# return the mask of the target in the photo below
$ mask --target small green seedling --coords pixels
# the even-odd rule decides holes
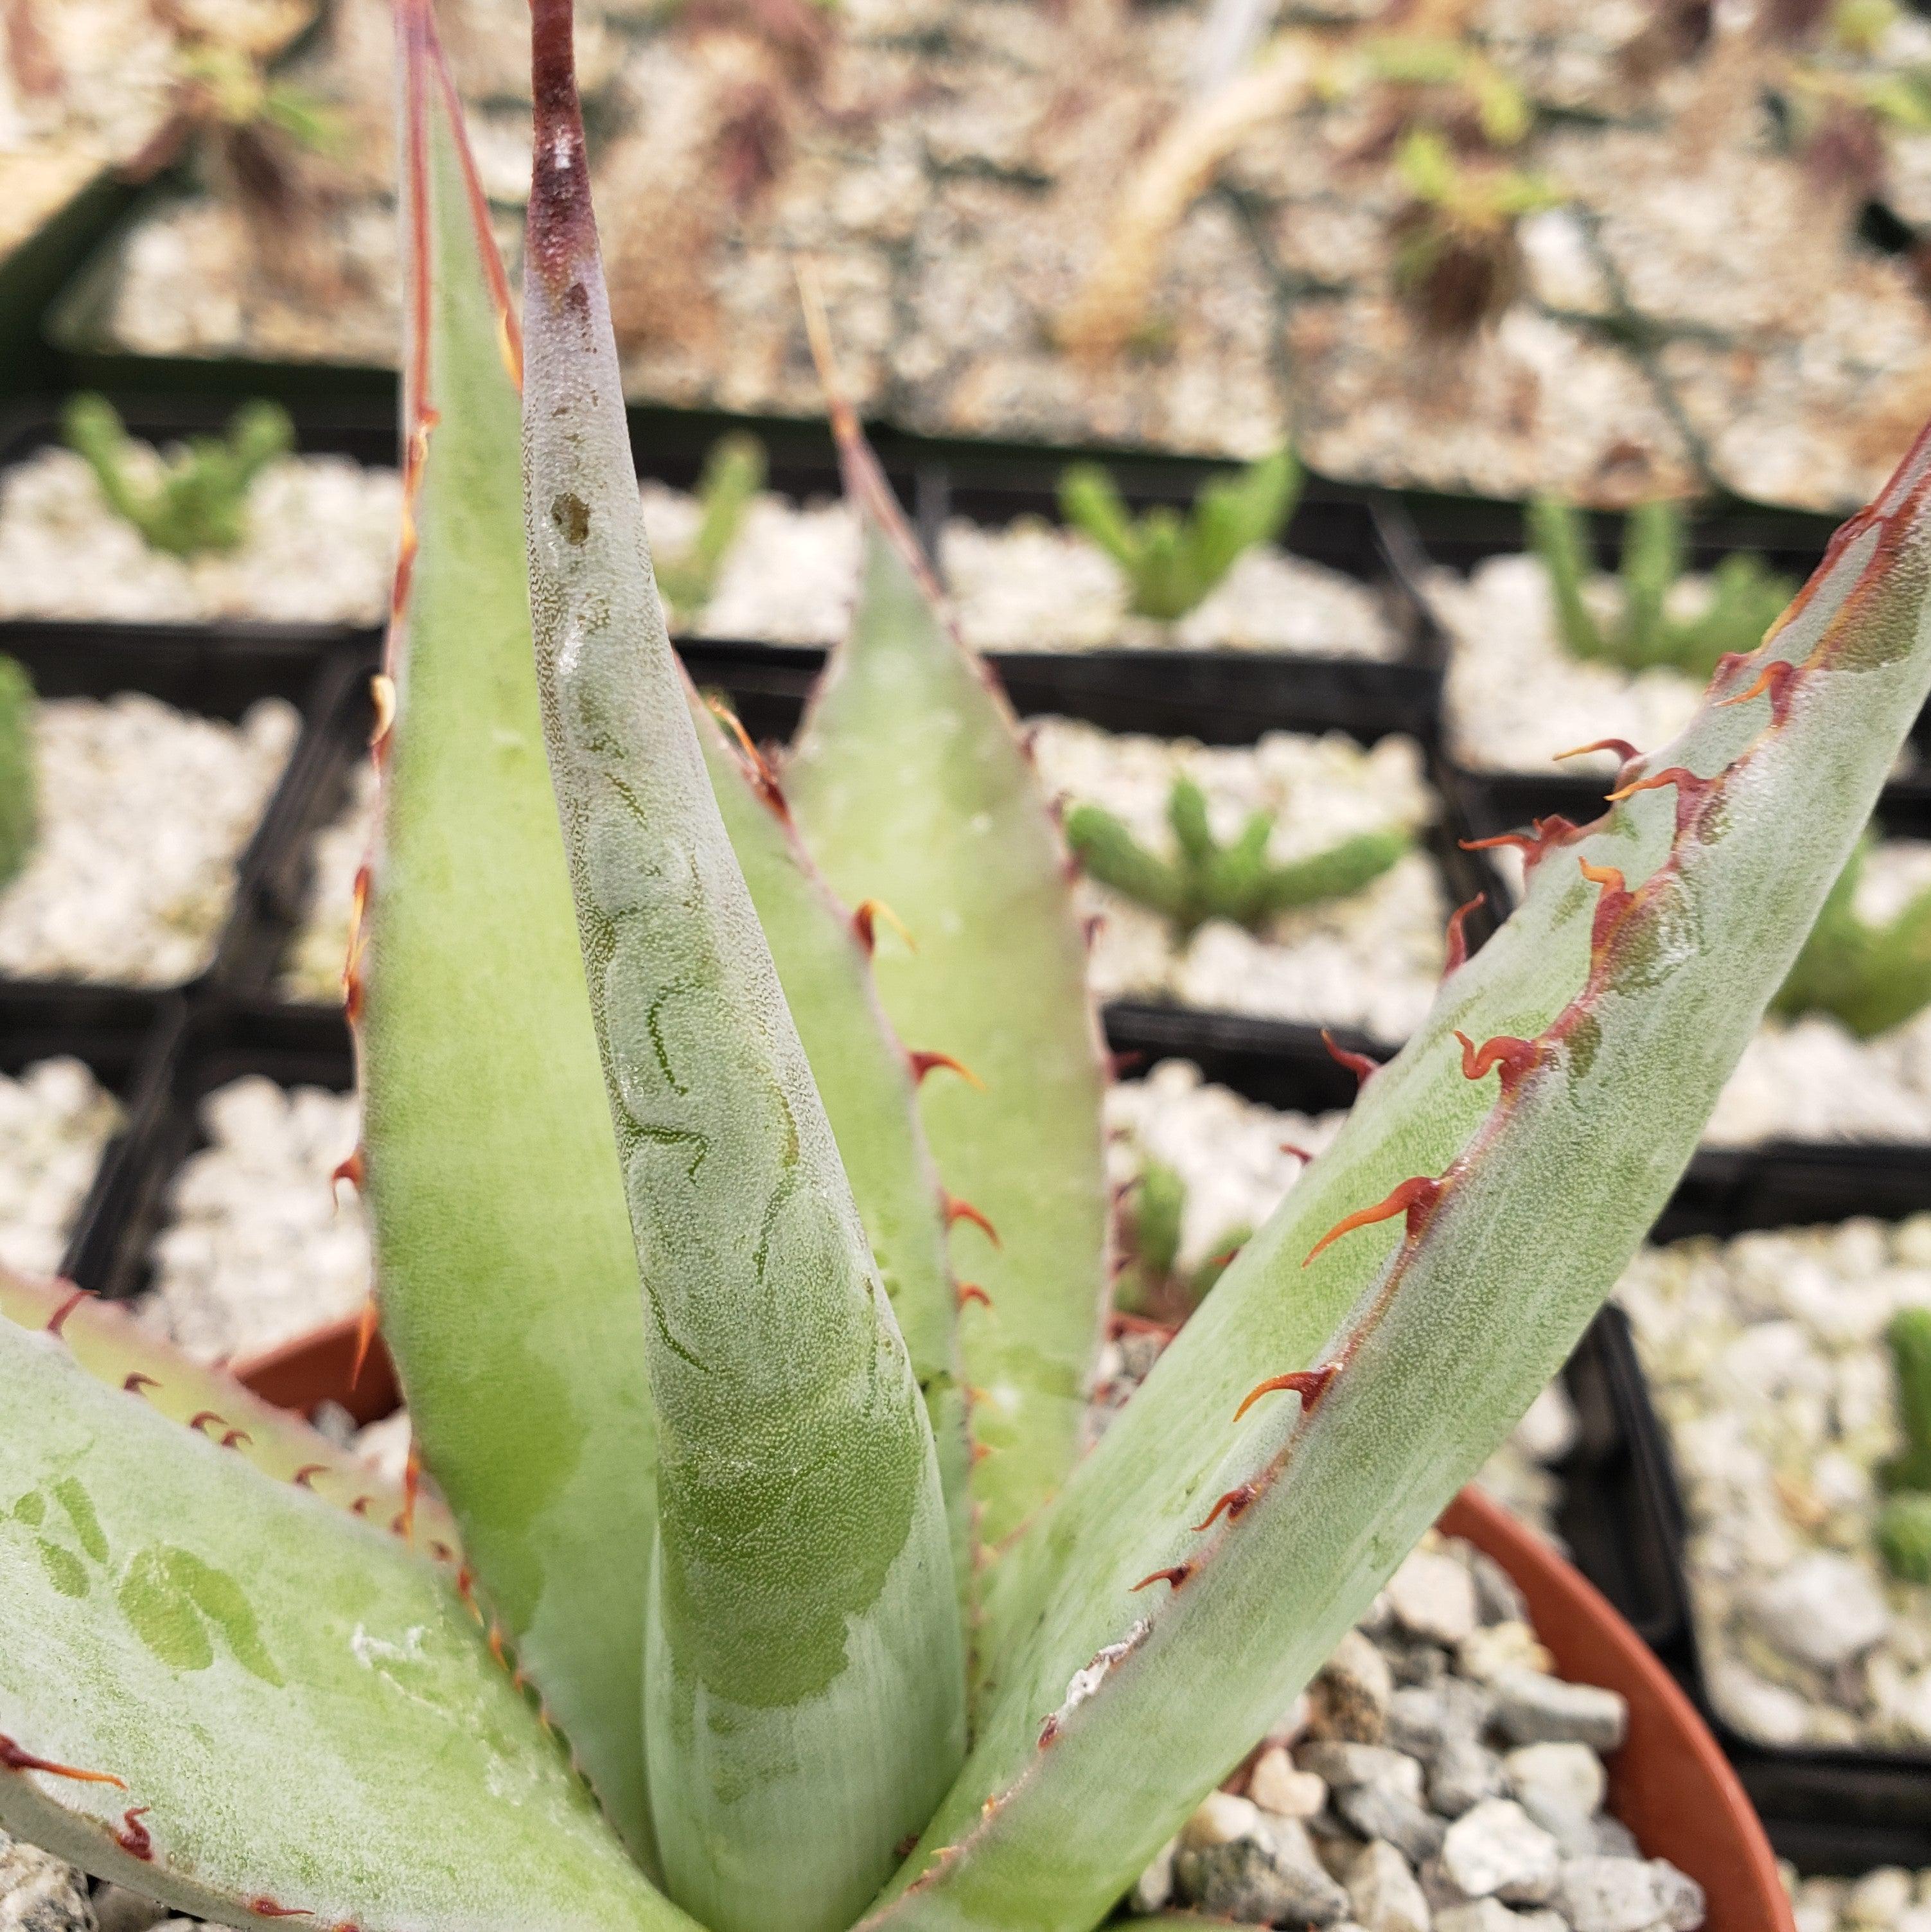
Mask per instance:
[[[719,569],[741,530],[745,512],[766,480],[766,459],[762,444],[753,436],[738,433],[721,438],[709,451],[696,490],[701,517],[692,539],[677,553],[654,560],[658,583],[676,622],[688,622],[700,614],[714,593]]]
[[[1903,1581],[1931,1583],[1931,1307],[1902,1309],[1894,1317],[1888,1331],[1897,1384],[1898,1418],[1906,1446],[1879,1470],[1879,1480],[1888,1495],[1881,1509],[1876,1532],[1879,1549],[1892,1573]]]
[[[1859,916],[1854,905],[1861,872],[1875,842],[1868,833],[1855,849],[1828,897],[1808,940],[1773,1004],[1773,1010],[1788,1017],[1813,1011],[1831,1015],[1860,1038],[1873,1038],[1912,1018],[1931,1001],[1931,888],[1919,893],[1889,922],[1876,926]]]
[[[1187,616],[1224,580],[1238,558],[1250,548],[1276,539],[1291,517],[1302,487],[1300,469],[1291,454],[1284,449],[1255,463],[1234,477],[1210,481],[1199,492],[1188,515],[1162,505],[1134,517],[1108,472],[1096,464],[1073,465],[1062,476],[1059,495],[1063,515],[1119,564],[1131,587],[1130,608],[1136,614],[1170,623]]]
[[[0,656],[0,887],[10,881],[22,869],[30,852],[37,820],[37,783],[34,722],[37,698],[28,674],[15,659]]]
[[[1224,844],[1212,832],[1205,794],[1191,778],[1174,780],[1167,812],[1176,843],[1174,856],[1165,858],[1148,850],[1121,820],[1102,807],[1087,802],[1076,804],[1066,814],[1065,830],[1072,850],[1091,878],[1166,917],[1184,937],[1210,920],[1226,920],[1256,932],[1283,911],[1357,892],[1392,867],[1412,846],[1408,832],[1395,826],[1353,836],[1319,853],[1282,864],[1267,856],[1275,816],[1264,811],[1253,812],[1236,838]]]
[[[1468,336],[1497,318],[1519,294],[1524,279],[1517,225],[1524,217],[1558,203],[1563,196],[1547,180],[1532,172],[1495,163],[1463,161],[1434,129],[1418,127],[1406,136],[1394,164],[1407,197],[1392,218],[1393,275],[1396,295],[1426,331],[1444,337]]]
[[[151,548],[183,558],[235,550],[246,535],[247,497],[261,471],[293,447],[293,428],[285,411],[272,402],[254,401],[237,411],[223,436],[196,436],[165,459],[158,478],[142,476],[133,460],[133,446],[116,410],[103,397],[85,394],[73,398],[64,413],[62,428],[67,444],[88,464],[110,508],[139,531]]]
[[[1633,672],[1665,666],[1699,678],[1710,676],[1725,654],[1753,651],[1789,601],[1796,586],[1751,554],[1734,553],[1722,560],[1712,574],[1710,600],[1701,614],[1686,619],[1670,614],[1670,593],[1685,572],[1685,518],[1678,504],[1661,500],[1636,507],[1625,520],[1620,568],[1622,610],[1614,625],[1600,623],[1585,594],[1594,562],[1582,520],[1572,505],[1546,496],[1531,502],[1528,512],[1528,541],[1548,572],[1558,628],[1570,652],[1579,659],[1610,662]]]
[[[1371,38],[1362,49],[1364,65],[1369,76],[1400,88],[1435,91],[1445,98],[1449,111],[1444,118],[1495,148],[1518,146],[1534,128],[1534,104],[1518,83],[1468,41],[1448,36],[1392,33]]]
[[[1149,1155],[1122,1203],[1120,1233],[1126,1262],[1115,1282],[1114,1304],[1124,1312],[1178,1326],[1198,1306],[1252,1234],[1252,1227],[1243,1225],[1228,1228],[1216,1240],[1207,1257],[1191,1269],[1181,1265],[1180,1250],[1187,1196],[1186,1180],[1171,1165]]]

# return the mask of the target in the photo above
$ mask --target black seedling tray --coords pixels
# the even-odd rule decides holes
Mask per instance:
[[[270,1011],[209,1004],[188,1010],[169,1034],[138,1118],[130,1121],[106,1199],[90,1234],[83,1284],[114,1300],[131,1298],[149,1285],[151,1243],[166,1221],[168,1187],[184,1160],[206,1142],[197,1117],[199,1103],[209,1093],[244,1075],[261,1074],[283,1088],[308,1084],[346,1093],[354,1083],[353,1060],[346,1024],[338,1013],[295,1009]]]
[[[1613,1595],[1620,1582],[1630,1591],[1621,1607],[1690,1694],[1740,1775],[1779,1852],[1805,1870],[1860,1873],[1884,1864],[1917,1868],[1931,1863],[1931,1753],[1770,1747],[1742,1736],[1713,1707],[1703,1671],[1684,1558],[1686,1520],[1667,1436],[1630,1348],[1628,1370],[1613,1385],[1618,1424],[1629,1446],[1633,1481],[1620,1507],[1601,1513],[1606,1536],[1600,1545],[1578,1545],[1585,1571]],[[1898,1170],[1870,1185],[1856,1154],[1825,1161],[1813,1151],[1770,1150],[1756,1155],[1702,1156],[1654,1233],[1660,1243],[1696,1233],[1731,1235],[1749,1228],[1798,1226],[1869,1214],[1891,1216],[1931,1208],[1931,1162],[1918,1150],[1913,1176]],[[1753,1172],[1718,1212],[1707,1190],[1699,1199],[1698,1169],[1712,1162]]]
[[[135,640],[94,626],[76,626],[74,638],[13,634],[0,644],[0,650],[22,663],[42,700],[81,698],[107,700],[121,692],[142,692],[182,712],[233,722],[262,698],[282,698],[302,712],[304,737],[319,696],[328,676],[328,659],[290,651],[277,644],[228,641],[202,629]],[[302,755],[299,736],[257,826],[238,859],[236,890],[210,963],[188,986],[226,974],[232,950],[241,943],[254,875],[268,853],[278,804]],[[0,998],[37,992],[50,998],[91,990],[89,982],[0,980]],[[178,988],[135,989],[154,994]]]
[[[144,621],[16,618],[0,621],[0,650],[19,656],[36,643],[88,650],[105,643],[149,648],[157,640],[217,643],[260,653],[276,653],[311,664],[346,638],[373,634],[341,624],[229,620]],[[297,452],[341,455],[367,466],[394,467],[397,437],[393,412],[343,405],[304,410],[293,416]],[[193,435],[220,433],[232,416],[235,404],[178,395],[136,395],[113,398],[132,436],[163,446]],[[59,403],[38,398],[19,405],[0,422],[0,472],[61,438]]]
[[[59,1271],[82,1286],[94,1286],[102,1231],[112,1222],[116,1180],[126,1140],[149,1110],[164,1080],[168,1045],[178,1023],[178,1004],[170,998],[95,988],[24,988],[0,986],[0,1071],[14,1077],[35,1063],[68,1054],[83,1062],[122,1105],[123,1126],[108,1142],[67,1236]]]

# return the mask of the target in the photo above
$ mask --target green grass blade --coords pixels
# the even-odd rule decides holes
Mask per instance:
[[[982,1702],[974,1754],[906,1874],[924,1875],[868,1924],[895,1928],[1089,1928],[1312,1673],[1399,1561],[1563,1360],[1674,1186],[1719,1093],[1836,878],[1931,683],[1931,431],[1875,507],[1846,526],[1813,582],[1758,656],[1725,666],[1711,700],[1598,828],[1546,827],[1525,903],[1487,948],[1448,978],[1434,1014],[1400,1057],[1369,1081],[1342,1132],[1253,1240],[996,1581],[989,1617],[1003,1675]],[[1069,1705],[1073,1676],[1098,1663],[1099,1686]],[[1332,1370],[1302,1396],[1276,1378]]]
[[[540,0],[535,10],[537,134],[526,277],[525,473],[532,595],[544,730],[643,1292],[646,1356],[659,1435],[658,1546],[646,1649],[646,1732],[654,1819],[671,1892],[718,1932],[825,1932],[847,1923],[892,1867],[895,1842],[929,1815],[964,1747],[964,1664],[942,1488],[920,1394],[751,900],[715,803],[652,577],[598,255],[572,72],[568,0]]]
[[[395,716],[384,746],[381,824],[364,925],[359,1040],[365,1106],[364,1181],[372,1211],[381,1313],[428,1466],[456,1510],[482,1592],[577,1750],[613,1819],[641,1856],[649,1856],[640,1728],[641,1637],[653,1516],[652,1442],[634,1260],[571,917],[567,874],[541,742],[523,551],[514,338],[487,230],[473,215],[464,154],[425,4],[405,8],[405,185],[412,321],[408,386],[411,514],[418,545],[391,650]]]
[[[447,1928],[447,1932],[691,1932],[691,1922],[651,1890],[441,1574],[397,1541],[178,1426],[137,1396],[102,1387],[55,1339],[0,1321],[0,1599],[7,1606],[7,1640],[0,1647],[0,1825],[100,1876],[226,1926],[268,1925],[289,1915],[314,1927]],[[34,1766],[35,1759],[116,1781],[89,1781]]]
[[[1099,1108],[1105,1078],[1066,856],[1008,708],[945,625],[913,565],[886,486],[847,425],[847,482],[865,521],[864,578],[851,633],[832,657],[784,771],[786,790],[809,850],[841,897],[883,901],[903,920],[917,948],[881,946],[875,964],[880,995],[901,1039],[917,1052],[952,1056],[973,1078],[940,1070],[922,1084],[921,1113],[944,1184],[991,1220],[1000,1239],[997,1250],[971,1229],[958,1233],[958,1262],[990,1298],[961,1316],[961,1350],[976,1394],[971,1426],[982,1456],[973,1475],[982,1539],[994,1546],[1012,1534],[1059,1486],[1078,1451],[1106,1287],[1107,1201]]]
[[[964,1599],[971,1580],[970,1452],[958,1335],[958,1292],[946,1254],[947,1204],[919,1122],[916,1080],[906,1053],[887,1020],[872,981],[870,956],[877,909],[867,908],[861,921],[838,902],[814,869],[791,824],[775,777],[754,752],[741,759],[710,712],[694,697],[693,712],[715,796],[833,1131],[862,1220],[925,1402],[945,1496],[956,1581]]]

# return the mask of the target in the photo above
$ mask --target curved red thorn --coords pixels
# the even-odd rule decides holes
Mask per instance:
[[[1639,793],[1672,785],[1684,789],[1706,788],[1710,782],[1702,778],[1683,766],[1675,766],[1632,782],[1606,794],[1606,802],[1617,803]]]
[[[311,1463],[301,1466],[290,1478],[295,1486],[312,1489],[313,1477],[328,1472],[328,1465]]]
[[[1206,1531],[1224,1512],[1231,1522],[1237,1520],[1258,1495],[1258,1484],[1248,1481],[1223,1493],[1214,1503],[1207,1516],[1201,1522],[1192,1527],[1196,1533]]]
[[[993,1306],[992,1299],[985,1290],[976,1283],[961,1281],[958,1284],[956,1298],[957,1305],[962,1309],[968,1302],[975,1302],[989,1309]]]
[[[362,1190],[364,1178],[364,1152],[358,1144],[332,1171],[330,1177],[331,1190],[346,1182],[359,1192]]]
[[[1003,1245],[995,1226],[982,1211],[958,1197],[942,1190],[943,1210],[948,1228],[962,1221],[967,1222],[980,1229],[997,1248]]]
[[[1159,1582],[1165,1582],[1176,1592],[1183,1586],[1192,1573],[1192,1565],[1188,1563],[1182,1563],[1154,1571],[1130,1587],[1131,1592],[1137,1592]]]
[[[1446,956],[1441,977],[1445,980],[1466,963],[1469,953],[1465,924],[1468,916],[1486,903],[1486,892],[1479,892],[1470,899],[1456,908],[1448,920],[1446,934]]]
[[[509,1667],[505,1657],[504,1634],[499,1624],[492,1620],[488,1627],[487,1645],[492,1657],[499,1665],[506,1669]]]
[[[252,1444],[253,1438],[247,1432],[238,1427],[229,1427],[220,1440],[220,1446],[224,1448],[237,1449],[241,1444]]]
[[[190,1420],[187,1425],[190,1430],[202,1431],[205,1424],[211,1423],[217,1424],[225,1430],[228,1426],[225,1418],[211,1409],[203,1409],[196,1413]]]
[[[0,1733],[0,1769],[18,1772],[34,1772],[61,1777],[73,1781],[109,1785],[125,1791],[127,1788],[125,1780],[114,1774],[79,1768],[43,1758],[29,1752],[9,1736]]]
[[[1607,737],[1576,746],[1554,754],[1557,760],[1563,760],[1600,751],[1610,751],[1618,754],[1620,764],[1625,765],[1645,755],[1628,741],[1620,738]]]
[[[64,1324],[76,1309],[83,1302],[91,1298],[89,1291],[76,1288],[67,1296],[47,1323],[45,1332],[57,1336],[61,1336]]]
[[[151,1834],[138,1820],[151,1808],[142,1806],[127,1808],[122,1814],[122,1827],[113,1834],[115,1841],[124,1851],[133,1858],[145,1863],[153,1860],[153,1844]]]
[[[352,1390],[358,1386],[376,1333],[379,1318],[376,1303],[373,1294],[365,1303],[358,1316],[355,1348],[349,1377],[349,1387]]]
[[[454,1560],[454,1552],[449,1545],[439,1539],[432,1539],[430,1546],[431,1553],[436,1560],[446,1564]]]
[[[130,1372],[124,1379],[121,1387],[124,1392],[139,1394],[145,1388],[157,1388],[161,1386],[156,1378],[139,1370]]]
[[[1283,1142],[1279,1144],[1280,1151],[1295,1157],[1305,1165],[1312,1163],[1315,1157],[1312,1152],[1294,1143]]]
[[[1270,1394],[1281,1392],[1294,1393],[1301,1398],[1303,1414],[1311,1412],[1323,1396],[1338,1372],[1338,1365],[1327,1364],[1309,1370],[1291,1372],[1268,1378],[1255,1386],[1243,1400],[1235,1412],[1234,1420],[1237,1423],[1255,1403]]]
[[[1351,1232],[1405,1214],[1408,1217],[1408,1235],[1411,1238],[1417,1231],[1418,1221],[1432,1208],[1442,1186],[1440,1180],[1419,1175],[1399,1183],[1381,1202],[1348,1215],[1329,1230],[1311,1249],[1302,1264],[1305,1268],[1332,1244]]]
[[[1580,829],[1561,814],[1535,819],[1530,832],[1512,832],[1475,840],[1459,842],[1462,850],[1473,851],[1515,846],[1524,853],[1525,866],[1531,871],[1550,849],[1576,836]]]
[[[418,1448],[412,1438],[403,1468],[403,1505],[399,1520],[400,1535],[406,1543],[412,1542],[417,1504],[424,1467]]]
[[[259,1916],[273,1918],[315,1916],[310,1909],[284,1907],[267,1897],[257,1897],[247,1901],[246,1910]]]
[[[892,928],[910,952],[916,953],[919,949],[910,932],[887,904],[877,898],[868,898],[861,903],[852,916],[856,934],[868,956],[875,950],[877,923],[880,920]]]
[[[1774,658],[1765,664],[1751,686],[1732,697],[1716,701],[1716,708],[1724,708],[1741,704],[1766,693],[1771,698],[1774,714],[1781,713],[1789,683],[1797,668],[1787,659]]]
[[[1365,1086],[1369,1078],[1379,1070],[1379,1063],[1369,1056],[1343,1048],[1336,1041],[1329,1029],[1323,1028],[1320,1036],[1328,1054],[1338,1064],[1355,1075],[1358,1087]]]
[[[1585,879],[1612,893],[1626,893],[1627,890],[1624,875],[1620,868],[1612,866],[1597,866],[1586,860],[1579,860],[1580,872]]]
[[[931,1072],[941,1067],[957,1075],[975,1088],[983,1090],[984,1082],[967,1066],[949,1054],[933,1052],[911,1052],[907,1055],[916,1084],[921,1082]]]
[[[358,1496],[350,1505],[351,1514],[366,1518],[374,1502],[373,1497],[367,1494]]]
[[[986,1460],[993,1453],[989,1445],[982,1442],[973,1442],[970,1454],[970,1461],[974,1467]]]
[[[1536,1042],[1513,1036],[1495,1036],[1478,1048],[1468,1035],[1456,1029],[1453,1036],[1462,1045],[1462,1074],[1471,1082],[1483,1078],[1491,1071],[1500,1067],[1503,1089],[1508,1090],[1532,1068],[1540,1054]]]

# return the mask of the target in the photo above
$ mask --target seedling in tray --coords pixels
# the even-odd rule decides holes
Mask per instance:
[[[745,512],[765,482],[766,466],[763,447],[754,436],[740,434],[721,438],[709,451],[696,492],[700,512],[699,524],[688,543],[675,554],[654,559],[656,579],[673,622],[688,622],[700,614],[715,590],[718,572],[742,526]]]
[[[1931,888],[1921,892],[1885,925],[1873,926],[1857,914],[1855,902],[1860,879],[1875,842],[1867,835],[1858,845],[1833,889],[1773,1007],[1788,1017],[1815,1011],[1829,1014],[1860,1038],[1872,1038],[1909,1019],[1931,1001]]]
[[[293,447],[293,428],[284,410],[268,401],[252,402],[236,412],[224,436],[190,437],[182,448],[160,459],[159,475],[147,474],[115,408],[100,396],[82,394],[70,400],[62,423],[67,442],[90,465],[109,505],[154,548],[180,557],[234,550],[246,536],[247,496],[260,472]]]
[[[1892,1573],[1907,1582],[1931,1584],[1931,1308],[1905,1308],[1894,1316],[1888,1331],[1897,1388],[1898,1416],[1906,1448],[1878,1472],[1888,1495],[1876,1526],[1879,1545]]]
[[[1931,687],[1931,439],[1832,553],[1818,590],[1598,827],[1546,829],[1525,897],[1238,1258],[1095,1447],[1080,1454],[1106,1286],[1101,1063],[1063,853],[1008,710],[942,622],[921,558],[847,409],[834,416],[865,544],[860,608],[781,772],[729,742],[682,683],[650,574],[570,68],[568,0],[536,0],[536,168],[526,245],[524,359],[424,0],[404,3],[411,531],[379,732],[382,820],[349,976],[366,1136],[345,1176],[369,1196],[381,1309],[420,1448],[398,1492],[61,1285],[0,1286],[0,1826],[95,1872],[218,1924],[581,1932],[1088,1932],[1262,1736],[1566,1358],[1669,1195]],[[919,942],[870,956],[883,902]]]
[[[1619,574],[1621,608],[1612,622],[1600,621],[1588,594],[1594,564],[1585,526],[1573,506],[1546,496],[1531,504],[1528,514],[1528,540],[1547,572],[1558,628],[1570,652],[1580,660],[1606,662],[1633,672],[1665,666],[1701,679],[1711,675],[1724,655],[1753,651],[1789,602],[1796,586],[1748,553],[1734,553],[1722,559],[1711,574],[1707,603],[1699,614],[1685,617],[1672,610],[1673,594],[1685,571],[1685,517],[1680,506],[1665,500],[1634,508],[1625,520]]]
[[[1200,1304],[1253,1233],[1251,1227],[1240,1226],[1226,1230],[1204,1260],[1191,1269],[1181,1267],[1180,1256],[1186,1200],[1186,1182],[1175,1168],[1150,1156],[1123,1200],[1120,1232],[1126,1261],[1115,1283],[1114,1303],[1124,1311],[1177,1324]]]
[[[1075,855],[1091,878],[1168,918],[1183,937],[1208,920],[1223,919],[1258,932],[1282,912],[1357,892],[1393,866],[1412,846],[1408,832],[1396,826],[1354,835],[1319,853],[1291,861],[1276,861],[1268,856],[1275,816],[1264,811],[1252,813],[1236,839],[1222,843],[1212,831],[1207,796],[1193,779],[1177,778],[1169,796],[1168,816],[1176,848],[1171,859],[1150,852],[1121,820],[1103,807],[1085,801],[1075,805],[1066,813],[1065,832]]]
[[[1302,483],[1297,464],[1285,449],[1254,464],[1237,476],[1210,482],[1199,491],[1189,514],[1158,505],[1136,517],[1129,511],[1109,473],[1096,464],[1073,465],[1061,478],[1060,499],[1063,514],[1120,565],[1130,587],[1130,608],[1137,615],[1174,622],[1190,613],[1224,580],[1243,552],[1277,538],[1291,518]]]
[[[34,717],[37,700],[31,681],[24,668],[12,658],[0,656],[0,887],[4,887],[23,868],[31,847],[37,819],[37,782]]]

